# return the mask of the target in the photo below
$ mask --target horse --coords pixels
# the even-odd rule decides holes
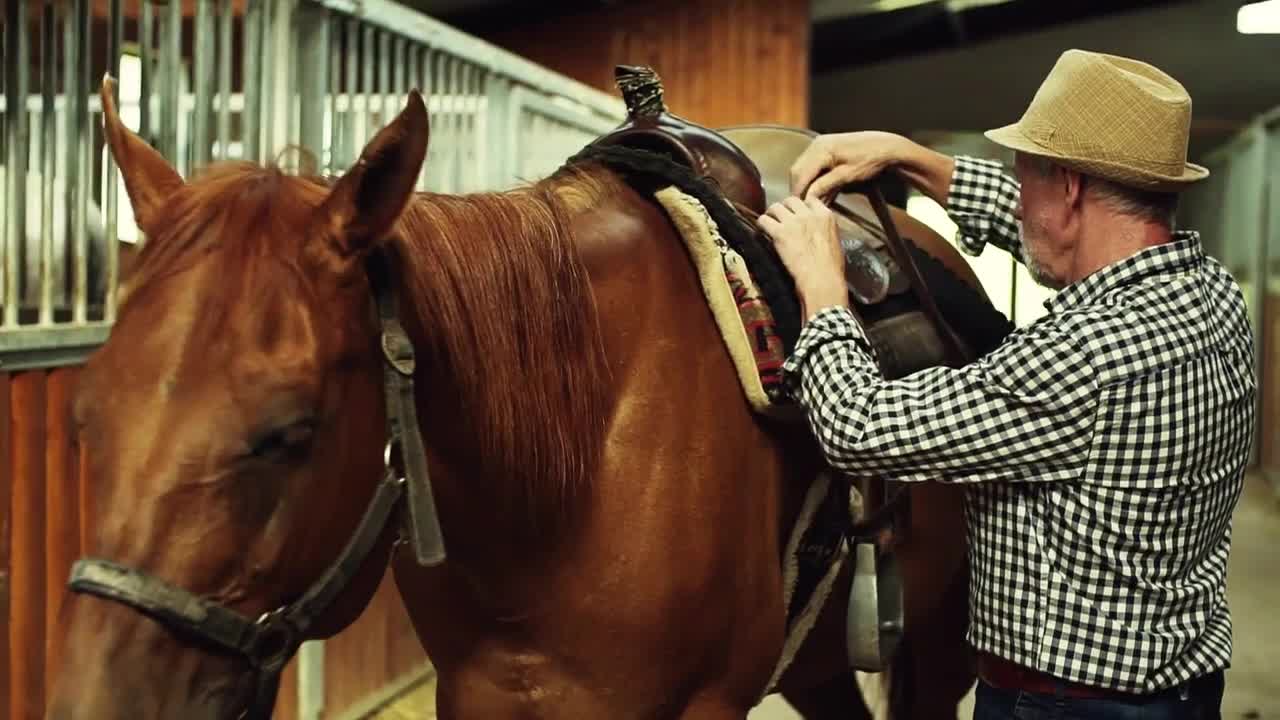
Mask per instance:
[[[102,91],[105,134],[146,242],[121,293],[117,322],[83,370],[71,410],[87,457],[96,527],[62,610],[56,641],[58,672],[46,709],[52,720],[259,717],[269,715],[278,672],[303,639],[331,637],[358,617],[388,567],[437,676],[440,718],[632,718],[740,720],[760,701],[784,641],[781,548],[819,459],[805,427],[768,422],[749,409],[678,236],[658,206],[601,164],[574,165],[511,191],[460,196],[414,192],[429,140],[429,115],[417,91],[336,181],[243,162],[216,163],[186,179],[120,121],[107,78]],[[973,678],[964,649],[966,569],[959,498],[951,488],[912,487],[911,529],[898,548],[905,574],[907,634],[889,677],[928,691],[894,692],[894,717],[951,717]],[[778,688],[809,717],[868,717],[844,657],[843,610],[833,601]],[[895,210],[919,245],[976,288],[977,281],[947,241]],[[418,473],[430,481],[406,498],[404,477]]]

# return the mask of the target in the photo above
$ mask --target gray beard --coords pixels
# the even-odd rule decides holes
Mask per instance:
[[[1052,277],[1047,270],[1031,253],[1023,236],[1019,240],[1021,253],[1024,264],[1032,278],[1038,284],[1052,290],[1060,290],[1066,285],[1058,279]]]

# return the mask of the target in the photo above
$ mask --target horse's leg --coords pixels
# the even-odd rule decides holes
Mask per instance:
[[[782,696],[807,720],[870,720],[872,715],[864,700],[853,673],[848,667],[844,639],[845,609],[851,582],[850,566],[846,564],[835,584],[817,622],[779,684]]]
[[[810,688],[783,694],[786,700],[805,720],[870,720],[873,716],[866,704],[857,683],[854,672],[850,670],[836,675],[824,682]]]

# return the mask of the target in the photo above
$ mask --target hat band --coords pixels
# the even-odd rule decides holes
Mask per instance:
[[[1054,144],[1054,137],[1061,137],[1057,127],[1049,123],[1030,121],[1025,118],[1018,124],[1024,135],[1038,146],[1045,149],[1049,154],[1056,154],[1076,160],[1102,162],[1111,164],[1126,163],[1133,165],[1135,170],[1148,169],[1174,174],[1180,172],[1186,165],[1186,158],[1163,160],[1148,158],[1139,158],[1117,150],[1100,147],[1097,143],[1072,137]],[[1064,150],[1063,146],[1072,148],[1073,151]]]

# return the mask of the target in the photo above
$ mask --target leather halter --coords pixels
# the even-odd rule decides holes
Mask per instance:
[[[438,565],[447,557],[432,493],[416,410],[413,379],[415,360],[413,344],[399,321],[396,296],[384,257],[375,253],[369,260],[367,269],[380,320],[388,438],[384,455],[385,474],[353,535],[331,566],[297,599],[254,620],[236,611],[200,597],[143,572],[102,559],[82,558],[73,565],[69,581],[69,590],[124,604],[177,633],[203,642],[215,650],[244,658],[255,676],[253,695],[238,717],[247,720],[270,718],[283,670],[311,629],[358,573],[403,499],[407,501],[407,538],[402,534],[401,541],[412,544],[420,565]],[[397,448],[405,473],[398,472],[392,455]]]

